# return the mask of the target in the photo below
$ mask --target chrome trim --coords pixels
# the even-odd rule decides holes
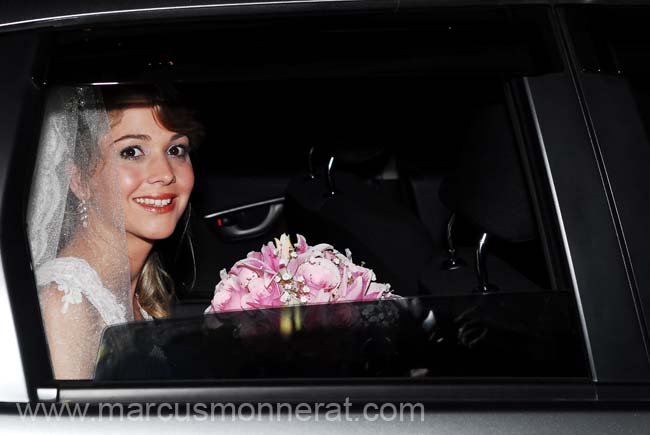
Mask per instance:
[[[528,78],[524,78],[523,81],[529,106],[532,114],[536,132],[544,162],[544,166],[551,190],[553,201],[559,224],[563,245],[567,256],[570,275],[577,303],[581,325],[585,339],[585,344],[593,381],[597,383],[598,379],[592,349],[583,308],[578,284],[574,268],[570,249],[557,194],[549,162],[543,137],[541,130],[537,113],[534,105],[529,83]]]
[[[57,401],[58,397],[58,389],[56,388],[38,388],[37,391],[37,396],[39,401],[44,402],[53,402]]]
[[[329,190],[329,195],[333,197],[336,193],[335,188],[335,181],[333,176],[333,172],[335,160],[335,156],[331,156],[328,163],[327,168],[327,182]]]
[[[488,240],[488,233],[483,233],[478,243],[475,253],[475,270],[478,282],[478,285],[475,291],[482,294],[497,291],[498,287],[489,283],[488,276],[486,256],[486,247]]]
[[[59,401],[77,403],[175,403],[220,402],[225,403],[260,402],[310,402],[317,396],[319,402],[340,402],[347,397],[352,403],[364,403],[379,397],[391,397],[395,401],[425,401],[429,402],[470,401],[533,403],[538,402],[592,402],[595,398],[595,386],[585,383],[572,384],[551,382],[544,384],[465,384],[461,383],[441,384],[420,384],[415,388],[407,382],[403,384],[348,385],[344,383],[337,385],[315,385],[307,383],[300,385],[247,385],[203,387],[194,386],[172,387],[147,387],[140,384],[137,389],[124,387],[110,388],[95,386],[89,388],[61,387]]]
[[[2,353],[2,357],[0,357],[0,402],[29,402],[29,398],[23,366],[13,315],[10,304],[3,266],[0,262],[0,349]]]
[[[149,12],[172,11],[218,8],[237,7],[266,6],[304,4],[333,3],[355,3],[363,0],[277,0],[275,1],[257,1],[249,2],[196,5],[176,6],[130,9],[83,13],[57,16],[32,19],[0,24],[0,29],[7,27],[64,20],[71,20],[90,17],[98,17],[107,15]]]
[[[458,257],[456,252],[455,247],[453,240],[453,227],[456,217],[455,212],[452,212],[448,220],[446,228],[447,256],[447,258],[443,261],[441,266],[443,270],[451,271],[459,269],[466,266],[465,262],[462,258]]]
[[[239,211],[266,205],[269,205],[281,203],[285,201],[285,197],[279,197],[259,202],[237,207],[230,209],[209,214],[204,216],[203,219],[208,219]]]

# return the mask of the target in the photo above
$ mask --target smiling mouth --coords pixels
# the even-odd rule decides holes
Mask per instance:
[[[144,208],[145,210],[156,213],[163,213],[168,212],[174,209],[175,205],[175,196],[171,195],[163,195],[165,196],[147,197],[139,197],[134,199],[134,202]]]
[[[170,204],[172,202],[172,198],[166,199],[141,198],[137,198],[136,197],[135,202],[142,205],[151,205],[157,207],[165,206]]]

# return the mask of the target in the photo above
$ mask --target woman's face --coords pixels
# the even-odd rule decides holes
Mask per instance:
[[[110,153],[111,165],[106,165],[91,177],[95,183],[112,183],[105,178],[117,177],[124,215],[124,221],[127,238],[134,237],[148,241],[160,240],[168,237],[172,234],[188,203],[194,182],[194,175],[189,155],[189,137],[168,130],[158,122],[152,109],[147,107],[137,107],[123,110],[117,113],[111,113],[111,135],[112,143],[105,152]]]

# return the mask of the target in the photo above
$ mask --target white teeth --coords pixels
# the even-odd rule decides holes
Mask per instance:
[[[141,198],[136,198],[135,201],[140,204],[146,205],[150,205],[156,207],[163,207],[170,204],[172,201],[172,199],[163,199]]]

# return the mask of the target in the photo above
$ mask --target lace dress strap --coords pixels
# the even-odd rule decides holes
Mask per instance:
[[[60,257],[49,261],[38,267],[35,273],[38,287],[42,287],[55,282],[59,291],[63,292],[62,299],[64,303],[61,313],[65,314],[71,304],[77,304],[81,302],[84,295],[99,313],[107,326],[114,324],[126,322],[126,307],[118,302],[114,295],[108,289],[104,287],[98,274],[84,259],[73,257]]]

